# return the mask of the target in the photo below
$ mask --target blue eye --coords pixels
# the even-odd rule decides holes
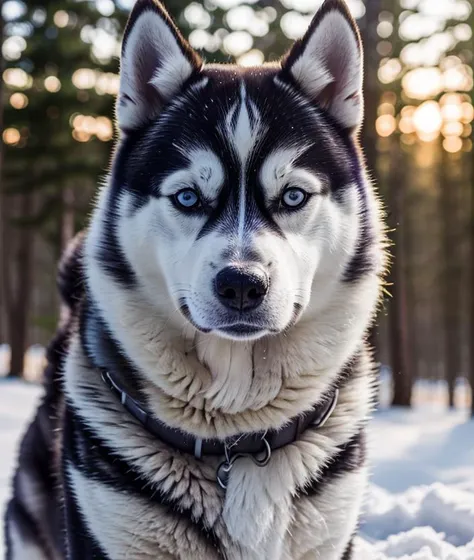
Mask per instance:
[[[175,196],[176,203],[180,206],[185,209],[191,209],[195,208],[200,205],[200,200],[198,194],[192,189],[183,189],[182,191],[178,192]]]
[[[281,201],[283,205],[290,209],[294,209],[302,207],[304,205],[308,198],[307,192],[299,188],[289,188],[283,193]]]

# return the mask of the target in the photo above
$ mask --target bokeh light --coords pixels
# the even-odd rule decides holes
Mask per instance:
[[[413,118],[413,123],[418,136],[425,141],[431,141],[439,136],[443,122],[441,111],[439,105],[436,101],[425,101],[414,111]]]
[[[461,137],[464,131],[464,127],[461,122],[455,121],[453,122],[448,122],[444,124],[442,128],[442,132],[443,136],[447,137],[450,136],[454,136]]]
[[[242,66],[248,67],[260,65],[264,62],[264,56],[262,52],[256,49],[252,49],[237,59],[238,64]]]
[[[243,54],[251,49],[253,45],[253,38],[251,34],[245,31],[236,31],[229,34],[224,38],[223,45],[225,52],[234,56],[239,56]]]
[[[5,144],[13,145],[18,143],[21,137],[19,130],[15,128],[12,127],[4,129],[2,137]]]
[[[462,139],[456,136],[449,136],[443,140],[443,147],[447,152],[452,153],[456,153],[462,150],[463,146],[463,142]]]
[[[10,98],[10,103],[13,108],[17,109],[21,109],[25,108],[28,104],[28,98],[25,94],[17,92],[17,93],[12,94]]]
[[[72,81],[75,87],[79,89],[90,89],[94,87],[96,80],[96,75],[94,70],[86,68],[82,68],[75,71],[72,76]]]
[[[402,87],[409,97],[413,99],[424,100],[437,95],[442,91],[443,84],[442,81],[442,75],[439,68],[417,68],[406,73],[402,80]]]
[[[46,90],[52,93],[54,93],[58,92],[61,88],[61,83],[59,79],[57,77],[53,76],[48,76],[44,81],[44,86]]]
[[[394,133],[396,129],[397,123],[396,125],[396,120],[391,114],[386,114],[379,117],[376,122],[376,129],[379,136],[383,137],[387,137]]]
[[[80,142],[87,142],[95,135],[100,140],[105,142],[111,140],[113,136],[113,128],[112,121],[108,118],[104,116],[94,117],[89,115],[75,114],[71,116],[70,123],[73,129],[72,131],[72,135],[74,139]]]
[[[461,104],[461,110],[462,114],[461,121],[464,123],[471,123],[474,119],[474,109],[473,105],[469,102],[465,102]]]
[[[441,112],[444,120],[449,121],[459,121],[462,117],[462,106],[458,103],[446,103],[442,105]]]
[[[195,28],[206,29],[210,26],[211,22],[211,18],[210,14],[206,11],[202,5],[196,2],[191,2],[184,11],[184,16],[190,25]]]
[[[19,59],[27,46],[26,40],[21,36],[14,35],[9,37],[3,42],[2,49],[2,54],[6,61],[14,61]]]
[[[3,73],[3,78],[5,83],[9,86],[13,88],[24,89],[28,89],[33,85],[33,81],[32,77],[28,74],[21,68],[7,68]]]
[[[69,21],[69,16],[67,12],[63,10],[58,10],[60,11],[55,12],[53,19],[54,22],[57,27],[62,28],[66,27],[68,25]]]
[[[75,129],[72,131],[72,135],[75,140],[81,142],[86,142],[90,140],[91,136],[91,135],[84,131]]]

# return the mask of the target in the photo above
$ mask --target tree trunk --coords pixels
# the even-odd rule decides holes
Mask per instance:
[[[23,372],[24,357],[27,347],[29,311],[32,288],[32,269],[33,245],[34,241],[32,231],[29,227],[22,226],[15,231],[18,238],[18,252],[16,256],[16,289],[14,297],[14,302],[9,307],[10,311],[8,320],[9,330],[9,339],[11,347],[11,358],[9,376],[21,376]],[[25,217],[30,217],[32,209],[32,196],[24,193],[21,197],[20,206],[20,216]]]
[[[450,408],[454,408],[454,396],[456,380],[461,368],[461,360],[460,301],[462,287],[460,283],[461,273],[459,269],[459,260],[458,251],[459,243],[457,205],[458,179],[454,176],[456,170],[451,167],[459,164],[459,162],[453,162],[450,155],[443,149],[442,154],[442,162],[440,192],[440,209],[443,222],[443,238],[444,268],[442,278],[443,319],[444,341],[444,368],[448,389],[448,402]]]
[[[472,193],[471,194],[471,256],[470,260],[471,264],[471,279],[470,284],[471,288],[470,292],[471,296],[470,315],[470,373],[469,371],[471,390],[471,415],[474,419],[474,291],[471,286],[474,286],[474,178],[471,178]],[[472,165],[474,171],[474,164],[473,166]]]
[[[380,10],[380,0],[372,0],[366,4],[366,12],[361,25],[361,30],[364,46],[364,66],[365,70],[364,81],[364,96],[365,100],[364,119],[364,125],[362,131],[362,145],[364,150],[366,162],[370,178],[378,185],[377,168],[377,140],[376,123],[380,94],[380,85],[377,78],[379,59],[376,46],[379,40],[377,32],[377,26]],[[375,359],[378,363],[380,353],[378,335],[378,318],[375,318],[374,323],[369,330],[368,341],[373,350]]]
[[[470,248],[471,254],[470,259],[471,265],[470,294],[471,298],[470,307],[470,353],[469,374],[471,389],[471,415],[474,419],[474,289],[472,288],[474,285],[474,150],[471,156],[471,214],[470,233],[471,241]],[[472,135],[473,143],[474,141],[474,129]]]
[[[470,329],[470,335],[469,346],[470,350],[469,363],[469,377],[471,389],[471,415],[474,419],[474,288],[473,290],[474,282],[474,150],[471,150],[470,182],[471,186],[471,194],[470,239],[470,260],[471,264],[470,271],[470,279],[469,290],[471,298],[470,305],[470,315],[469,319]],[[471,28],[474,28],[474,11],[472,9],[469,22]],[[471,140],[474,145],[474,126],[471,130]],[[474,93],[471,89],[471,102],[474,103]],[[474,55],[474,47],[471,41],[471,55]]]
[[[26,350],[26,325],[22,318],[23,317],[13,317],[9,316],[9,333],[10,331],[9,339],[11,350],[11,357],[8,377],[22,377],[24,366],[24,358]]]
[[[393,244],[392,251],[393,260],[391,267],[390,289],[392,296],[388,312],[391,363],[393,379],[393,398],[392,405],[407,407],[411,406],[412,381],[407,312],[407,300],[405,270],[405,261],[403,237],[404,217],[403,213],[405,192],[405,181],[403,176],[404,164],[398,143],[398,139],[394,138],[391,153],[391,166],[387,197],[389,202],[390,216],[390,226]]]
[[[407,331],[409,334],[409,350],[408,357],[410,360],[409,369],[412,380],[419,378],[418,357],[419,353],[418,340],[419,330],[417,325],[418,321],[417,312],[416,274],[417,276],[416,261],[416,256],[414,253],[413,241],[416,237],[413,220],[413,212],[411,212],[414,203],[409,199],[409,194],[405,188],[404,195],[403,207],[400,212],[403,217],[403,228],[401,233],[403,241],[399,240],[403,245],[404,276],[405,294],[406,324]],[[408,167],[408,173],[411,174],[415,172],[413,164]]]
[[[0,142],[0,267],[3,271],[7,264],[3,249],[4,245],[4,225],[3,178],[3,141]],[[5,333],[6,301],[6,292],[4,284],[4,273],[0,272],[0,344],[6,341]],[[0,130],[3,131],[4,93],[4,83],[3,79],[0,79]],[[3,28],[4,24],[2,15],[0,13],[0,45],[3,44]],[[0,57],[0,75],[3,75],[4,62],[3,57]]]

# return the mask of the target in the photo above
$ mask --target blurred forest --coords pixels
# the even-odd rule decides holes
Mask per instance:
[[[347,0],[361,28],[365,47],[366,120],[362,135],[368,166],[386,206],[392,244],[393,263],[383,305],[371,338],[383,371],[393,371],[393,404],[410,406],[415,379],[445,380],[447,405],[466,404],[455,400],[456,383],[474,381],[474,279],[473,80],[473,44],[474,12],[471,0]],[[98,183],[106,176],[114,135],[113,108],[118,86],[118,60],[120,37],[133,0],[4,0],[2,7],[2,89],[0,97],[3,138],[0,167],[0,343],[9,344],[12,358],[2,367],[13,376],[23,373],[25,351],[31,344],[45,344],[53,332],[59,312],[55,283],[55,263],[68,240],[87,222],[87,214]],[[165,4],[184,33],[207,61],[237,61],[243,65],[253,65],[282,56],[292,40],[302,35],[322,0],[170,0]],[[458,401],[470,399],[466,390]]]

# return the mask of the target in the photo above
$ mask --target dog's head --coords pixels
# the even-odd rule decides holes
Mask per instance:
[[[371,233],[367,193],[355,138],[362,115],[362,49],[357,28],[343,0],[326,0],[303,37],[280,63],[247,69],[229,65],[205,65],[182,37],[161,5],[153,0],[138,0],[128,23],[122,47],[120,93],[117,106],[118,124],[122,133],[113,166],[99,264],[123,286],[137,284],[151,306],[168,315],[171,323],[184,320],[198,330],[233,339],[253,339],[284,331],[304,317],[311,317],[327,304],[338,284],[356,282],[371,269],[369,250]]]

